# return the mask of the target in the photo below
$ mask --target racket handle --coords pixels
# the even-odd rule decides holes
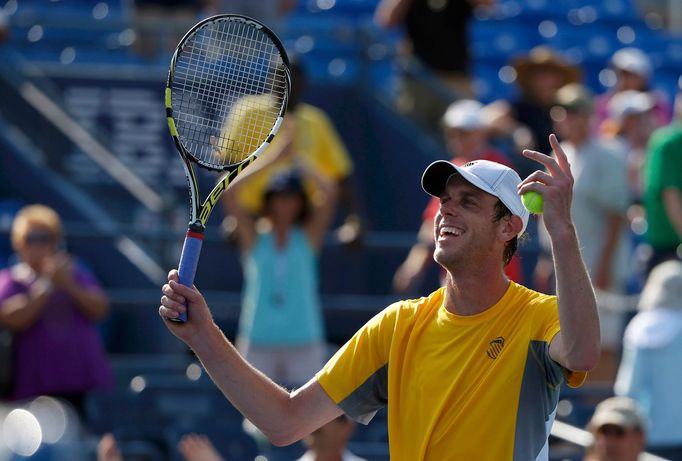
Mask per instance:
[[[181,255],[178,271],[179,273],[179,283],[192,288],[195,276],[204,236],[203,232],[198,232],[190,229],[186,234]],[[170,319],[182,323],[187,321],[188,310],[176,319]]]

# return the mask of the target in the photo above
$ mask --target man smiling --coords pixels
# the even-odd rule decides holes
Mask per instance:
[[[523,155],[545,166],[522,181],[512,169],[494,162],[475,160],[460,167],[438,160],[425,169],[421,183],[425,191],[441,200],[434,226],[435,247],[434,258],[447,272],[446,285],[422,299],[399,301],[382,310],[355,334],[305,386],[291,392],[278,386],[243,360],[213,322],[208,307],[198,290],[178,284],[176,271],[170,271],[159,311],[162,318],[176,317],[187,301],[194,314],[185,325],[166,321],[168,328],[193,349],[225,396],[276,444],[290,444],[343,413],[360,422],[368,422],[381,407],[388,406],[389,453],[392,461],[439,460],[451,461],[548,460],[548,438],[555,413],[561,383],[579,387],[599,356],[599,325],[593,290],[582,259],[570,213],[572,181],[570,166],[554,135],[549,139],[557,157],[526,150]],[[528,223],[528,213],[523,207],[519,195],[531,190],[543,194],[545,222],[552,244],[557,281],[557,296],[547,296],[510,281],[502,270],[516,250],[517,241]]]

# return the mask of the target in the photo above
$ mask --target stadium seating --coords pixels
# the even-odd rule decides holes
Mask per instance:
[[[158,284],[120,252],[120,238],[130,237],[164,269],[177,261],[181,233],[175,233],[176,209],[185,205],[184,177],[179,176],[170,141],[158,148],[168,154],[164,161],[144,168],[162,170],[154,187],[165,190],[163,198],[169,205],[162,216],[146,216],[131,204],[131,196],[89,159],[84,175],[105,180],[89,184],[75,183],[63,158],[80,159],[77,146],[22,98],[23,83],[35,84],[94,133],[101,143],[115,152],[120,142],[111,126],[132,121],[124,118],[107,120],[117,97],[96,99],[108,84],[124,90],[158,92],[158,115],[165,130],[161,96],[169,49],[148,60],[136,54],[132,47],[132,0],[12,0],[4,5],[14,31],[10,42],[0,46],[0,165],[15,198],[0,201],[0,264],[8,263],[8,222],[21,204],[39,200],[57,207],[64,216],[74,238],[69,248],[82,257],[103,282],[114,302],[114,312],[102,329],[109,351],[121,354],[113,357],[117,388],[89,396],[85,409],[92,432],[114,431],[132,460],[179,459],[174,446],[184,431],[204,431],[231,445],[221,446],[232,459],[253,459],[254,449],[266,450],[270,460],[292,460],[303,451],[301,445],[279,449],[259,447],[241,428],[241,417],[203,375],[193,380],[187,376],[188,366],[197,365],[189,353],[157,320]],[[377,0],[301,0],[282,26],[282,37],[288,49],[299,56],[313,78],[306,99],[329,113],[355,160],[354,180],[362,198],[368,230],[363,251],[351,251],[330,239],[321,256],[321,282],[330,342],[342,343],[376,311],[396,299],[389,290],[393,273],[412,243],[426,199],[416,186],[423,166],[445,154],[440,141],[395,113],[391,102],[399,77],[395,59],[402,30],[384,31],[374,26],[371,19]],[[629,45],[643,48],[655,63],[654,85],[672,96],[682,72],[682,39],[652,27],[639,16],[631,0],[499,0],[494,10],[477,12],[470,35],[476,91],[484,102],[517,94],[510,61],[538,44],[552,45],[585,70],[586,82],[596,93],[606,90],[602,72],[614,50]],[[217,212],[210,224],[197,278],[212,306],[218,323],[233,337],[239,310],[241,279],[238,250],[223,242],[217,230],[220,217]],[[357,427],[350,449],[369,460],[388,460],[385,411],[367,427]],[[608,395],[601,389],[564,390],[558,418],[583,427],[598,400]],[[526,248],[525,262],[531,266],[538,248]],[[94,203],[95,214],[84,213],[85,203]],[[214,425],[205,416],[214,414],[222,423]],[[44,459],[57,459],[45,450]],[[133,149],[132,158],[145,155]],[[438,276],[431,272],[426,285]],[[559,459],[574,459],[569,452]],[[121,225],[101,226],[110,221]]]

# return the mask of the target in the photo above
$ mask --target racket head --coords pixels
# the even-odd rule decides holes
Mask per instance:
[[[166,111],[171,134],[180,153],[205,168],[217,171],[227,170],[261,153],[270,142],[280,127],[285,113],[291,86],[291,75],[288,57],[280,40],[271,30],[256,20],[240,15],[221,14],[204,19],[191,28],[180,41],[172,57],[166,87]]]

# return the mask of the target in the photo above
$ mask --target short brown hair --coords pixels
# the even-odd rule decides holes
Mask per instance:
[[[503,256],[503,262],[505,267],[509,263],[517,250],[519,237],[518,235],[506,242],[504,251]],[[495,205],[493,217],[493,222],[497,222],[504,218],[512,216],[512,212],[506,207],[502,201],[498,199]]]
[[[22,246],[24,239],[31,228],[35,226],[44,228],[50,232],[54,237],[56,242],[63,237],[63,230],[61,220],[58,214],[51,208],[47,206],[39,204],[24,206],[14,218],[11,231],[11,239],[12,245],[15,250]]]

